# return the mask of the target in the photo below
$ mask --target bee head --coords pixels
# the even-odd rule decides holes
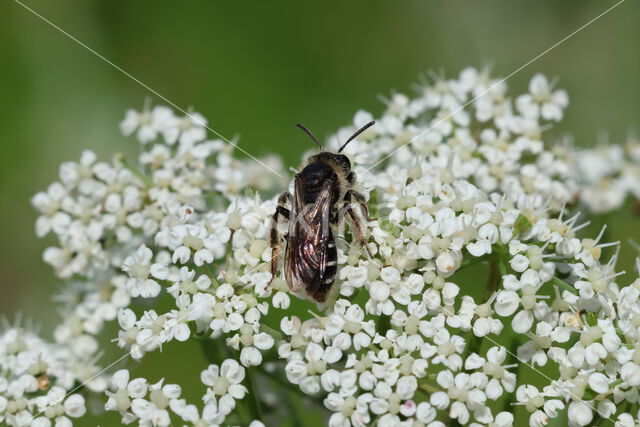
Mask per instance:
[[[349,159],[346,155],[338,153],[324,151],[309,157],[308,161],[310,164],[319,163],[323,163],[329,165],[335,171],[341,171],[347,174],[351,171],[351,163]]]

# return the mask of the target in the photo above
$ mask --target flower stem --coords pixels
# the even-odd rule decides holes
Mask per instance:
[[[217,276],[215,276],[207,264],[204,264],[202,267],[206,274],[212,282],[212,284],[214,288],[218,288],[220,285],[219,280],[218,282]]]
[[[261,324],[259,329],[268,334],[273,338],[277,340],[284,340],[285,338],[283,334],[279,331],[265,324]]]
[[[246,369],[247,373],[245,378],[249,392],[249,408],[253,418],[253,420],[258,420],[262,421],[262,410],[260,400],[260,394],[255,381],[254,369],[250,367]]]
[[[151,178],[144,174],[127,162],[126,157],[121,153],[116,154],[116,159],[121,162],[123,166],[130,171],[135,175],[148,187],[152,187]]]
[[[490,255],[486,254],[479,257],[469,257],[462,262],[461,266],[457,270],[457,271],[461,271],[463,269],[477,264],[488,260]]]
[[[419,388],[418,390],[424,393],[428,396],[438,391],[440,391],[441,390],[432,385],[428,384],[420,384]]]
[[[551,280],[552,283],[559,287],[572,293],[577,295],[578,294],[578,290],[574,287],[568,283],[561,279],[556,276],[553,276]]]
[[[612,389],[616,386],[624,382],[624,380],[622,379],[618,379],[614,381],[613,381],[609,384],[609,388]]]

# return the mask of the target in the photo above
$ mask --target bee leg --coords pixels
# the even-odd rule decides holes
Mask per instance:
[[[281,237],[278,231],[278,226],[280,217],[283,217],[287,220],[289,220],[290,212],[286,207],[286,202],[292,199],[291,193],[285,192],[278,199],[278,205],[272,217],[269,228],[270,236],[270,245],[272,249],[271,268],[272,277],[265,287],[265,292],[271,283],[275,278],[278,272],[279,258],[281,250]]]
[[[344,198],[347,203],[351,203],[352,199],[358,204],[366,220],[370,220],[368,206],[364,195],[354,190],[348,190],[345,194]]]
[[[338,214],[339,222],[346,212],[347,216],[348,214],[352,224],[352,231],[355,238],[358,242],[365,250],[371,259],[372,255],[367,245],[361,216],[357,214],[354,208],[355,204],[351,202],[354,200],[361,209],[365,219],[369,218],[369,214],[365,199],[363,195],[353,190],[350,190],[345,193],[344,200],[345,204],[340,208],[340,212]]]

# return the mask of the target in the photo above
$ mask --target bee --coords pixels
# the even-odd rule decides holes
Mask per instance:
[[[270,224],[270,243],[272,250],[271,268],[272,280],[276,277],[278,271],[282,237],[279,232],[278,225],[281,219],[288,223],[288,229],[285,237],[286,245],[284,266],[286,282],[292,291],[297,292],[304,289],[309,296],[319,303],[325,302],[334,283],[337,271],[337,251],[333,229],[340,225],[345,216],[349,216],[353,238],[371,255],[367,247],[361,214],[368,220],[369,214],[365,197],[353,188],[356,182],[356,175],[351,169],[351,163],[347,156],[340,153],[350,142],[376,122],[371,121],[354,133],[339,149],[336,153],[325,151],[319,141],[305,126],[297,124],[321,149],[320,153],[310,156],[304,164],[301,171],[295,175],[293,196],[287,191],[279,197],[277,207]],[[356,212],[356,207],[361,208],[361,213]]]

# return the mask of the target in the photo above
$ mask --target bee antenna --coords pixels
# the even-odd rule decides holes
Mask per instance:
[[[338,151],[339,154],[347,145],[348,144],[359,135],[370,127],[374,124],[375,124],[375,121],[371,121],[362,127],[357,131],[342,145]]]
[[[302,130],[318,145],[320,149],[323,149],[323,147],[316,137],[313,134],[310,130],[303,125],[298,123],[298,124],[295,125]]]

